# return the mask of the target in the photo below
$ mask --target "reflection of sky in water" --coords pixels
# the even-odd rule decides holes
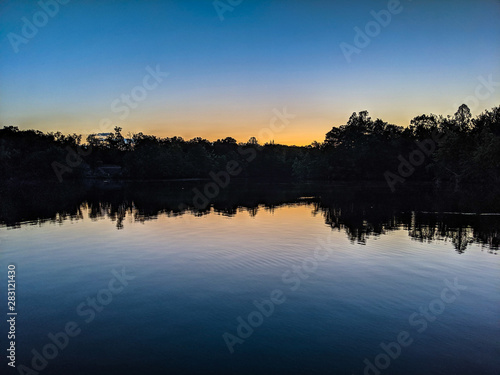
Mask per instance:
[[[56,375],[70,368],[73,374],[152,373],[163,369],[181,373],[200,373],[212,369],[218,373],[292,373],[298,368],[317,373],[363,373],[363,358],[373,358],[381,351],[379,343],[393,341],[401,330],[408,330],[416,340],[389,368],[396,373],[492,373],[499,364],[494,350],[499,332],[498,319],[498,258],[473,244],[462,254],[458,254],[451,243],[440,241],[429,243],[414,241],[403,227],[378,237],[371,236],[365,245],[352,243],[343,231],[332,230],[321,215],[312,215],[312,206],[301,205],[267,210],[261,209],[255,217],[243,211],[231,217],[212,213],[199,217],[188,214],[177,216],[158,215],[156,219],[142,223],[127,215],[122,230],[116,230],[116,223],[108,219],[89,220],[86,210],[82,211],[83,220],[65,221],[61,224],[24,225],[17,229],[1,230],[2,270],[11,262],[17,265],[19,318],[18,361],[29,365],[31,348],[40,348],[48,342],[47,333],[61,330],[67,320],[81,323],[82,332],[46,371]],[[230,355],[221,336],[225,332],[235,333],[238,316],[245,317],[255,309],[253,301],[269,298],[270,291],[282,289],[287,299],[243,345],[237,345],[235,355]],[[124,267],[137,277],[88,325],[76,313],[76,306],[106,286],[112,277],[111,270]],[[439,296],[444,286],[443,280],[456,278],[468,288],[421,335],[408,322],[409,315]],[[282,279],[282,274],[314,254],[318,241],[330,242],[331,255],[293,291]]]

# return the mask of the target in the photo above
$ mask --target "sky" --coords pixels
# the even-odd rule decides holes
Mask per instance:
[[[276,143],[302,145],[323,141],[331,127],[345,124],[352,113],[368,109],[371,117],[406,127],[413,117],[426,113],[452,115],[461,103],[467,103],[475,115],[500,104],[500,0],[352,0],[346,1],[302,0],[222,0],[108,1],[44,0],[38,1],[9,0],[0,2],[0,126],[16,125],[20,128],[83,134],[111,131],[115,125],[122,127],[124,134],[141,132],[163,137],[180,136],[186,139],[202,137],[212,141],[230,136],[243,143],[255,135],[261,144],[273,139]]]

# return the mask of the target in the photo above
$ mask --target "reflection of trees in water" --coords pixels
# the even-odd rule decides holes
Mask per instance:
[[[250,207],[245,209],[247,210],[247,211],[251,217],[255,217],[257,214],[259,210],[259,208],[257,207]]]
[[[414,239],[424,242],[428,242],[438,240],[450,241],[459,253],[464,252],[469,244],[478,243],[491,250],[498,250],[500,247],[500,216],[492,215],[475,215],[453,214],[440,214],[418,213],[414,215],[414,222],[409,228],[409,235]]]
[[[124,227],[123,222],[128,212],[131,216],[133,212],[133,207],[129,202],[124,202],[117,204],[106,202],[87,202],[85,205],[85,203],[80,207],[86,209],[89,217],[92,221],[96,221],[105,218],[107,218],[116,223],[117,229],[121,229]]]
[[[433,226],[420,223],[417,222],[409,228],[408,232],[410,237],[421,242],[431,242],[436,240],[449,241],[453,244],[458,253],[464,252],[468,245],[474,243],[473,233],[473,229],[467,226],[463,227],[453,228],[448,227],[448,224],[439,222]]]
[[[367,209],[358,210],[353,204],[346,207],[333,207],[319,208],[323,213],[326,223],[333,228],[337,228],[345,231],[351,242],[355,243],[366,244],[367,239],[371,236],[376,236],[385,234],[389,231],[397,229],[399,224],[398,220],[391,213],[387,216],[382,212],[379,211],[372,206]]]
[[[76,220],[83,219],[85,210],[91,220],[108,219],[116,223],[117,229],[122,229],[124,225],[124,220],[128,217],[134,222],[144,223],[151,220],[156,220],[160,215],[169,217],[187,214],[202,216],[214,213],[226,216],[233,216],[246,213],[254,218],[262,208],[265,212],[274,212],[278,207],[305,205],[312,207],[312,215],[322,214],[326,224],[336,230],[345,232],[352,243],[366,244],[370,237],[383,235],[396,230],[404,228],[412,239],[420,242],[447,241],[452,243],[457,252],[463,253],[470,244],[477,243],[493,252],[500,248],[500,216],[466,215],[457,214],[449,215],[413,213],[402,213],[384,212],[373,207],[367,210],[358,210],[353,206],[344,208],[338,207],[323,207],[317,202],[298,202],[287,204],[266,206],[260,205],[253,207],[212,207],[200,211],[190,207],[180,210],[168,208],[153,211],[150,209],[146,211],[130,202],[124,202],[117,204],[106,202],[83,203],[74,214],[58,213],[52,222],[62,223],[67,220]]]
[[[498,250],[500,246],[500,216],[488,215],[478,215],[423,213],[407,212],[398,213],[387,212],[383,210],[363,209],[358,210],[351,207],[342,208],[338,207],[315,208],[323,211],[325,222],[333,228],[344,230],[351,242],[365,244],[370,236],[378,236],[402,228],[407,228],[409,237],[420,242],[447,241],[452,243],[457,252],[463,253],[470,244],[477,243],[492,251]]]
[[[65,222],[84,219],[86,214],[92,220],[108,219],[116,223],[117,229],[123,229],[127,218],[132,222],[144,223],[162,216],[175,216],[188,214],[198,216],[214,213],[226,216],[245,214],[255,217],[262,212],[271,212],[283,206],[307,205],[312,208],[312,215],[322,215],[326,224],[336,230],[345,232],[352,243],[366,244],[370,237],[383,235],[404,227],[412,239],[423,242],[440,241],[450,241],[460,254],[471,244],[476,242],[493,252],[500,248],[500,216],[447,214],[441,212],[470,210],[474,207],[488,207],[488,201],[474,201],[475,197],[482,198],[481,194],[437,194],[431,190],[396,195],[387,193],[386,186],[381,189],[357,187],[329,187],[318,191],[318,186],[277,185],[239,186],[224,190],[204,209],[194,208],[192,186],[165,184],[142,184],[137,186],[124,184],[84,187],[75,185],[69,189],[58,186],[43,190],[37,186],[3,192],[0,204],[0,222],[10,227],[19,227],[21,223],[37,224]],[[440,213],[425,213],[426,210]]]

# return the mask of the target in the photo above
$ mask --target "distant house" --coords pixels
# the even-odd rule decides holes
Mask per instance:
[[[104,142],[109,138],[107,137],[113,136],[113,133],[111,133],[107,132],[109,133],[104,133],[90,134],[90,135],[95,137],[100,143]],[[134,144],[134,140],[131,138],[124,138],[124,143],[127,145],[133,146]]]
[[[102,142],[106,140],[107,138],[113,134],[114,133],[98,133],[94,135],[96,136],[96,138],[100,141]]]
[[[120,177],[122,173],[122,167],[121,167],[117,165],[108,164],[104,164],[96,168],[95,173],[95,177],[99,177],[110,178]]]

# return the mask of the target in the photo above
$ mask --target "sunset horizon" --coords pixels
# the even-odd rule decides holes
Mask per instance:
[[[500,295],[500,0],[0,0],[0,299],[7,317],[1,324],[2,375],[143,375],[147,374],[288,375],[448,375],[499,375]]]
[[[273,137],[276,143],[302,146],[322,141],[331,127],[345,124],[352,113],[367,110],[371,116],[405,128],[413,117],[425,114],[453,115],[463,102],[477,115],[497,104],[500,75],[500,54],[489,47],[500,36],[500,26],[494,22],[500,6],[496,1],[440,3],[429,1],[362,1],[354,8],[345,7],[343,2],[316,1],[308,2],[234,2],[235,7],[221,2],[144,3],[128,2],[118,10],[109,3],[96,4],[60,1],[51,6],[22,2],[15,6],[5,4],[0,19],[3,24],[0,47],[4,52],[0,61],[1,94],[0,125],[54,132],[85,134],[110,131],[117,125],[127,132],[161,136],[203,137],[212,141],[229,136],[243,142],[253,136],[263,143],[271,141],[269,137],[259,137],[259,131],[268,127],[274,116],[273,110],[286,108],[295,118]],[[445,11],[448,17],[435,16]]]

